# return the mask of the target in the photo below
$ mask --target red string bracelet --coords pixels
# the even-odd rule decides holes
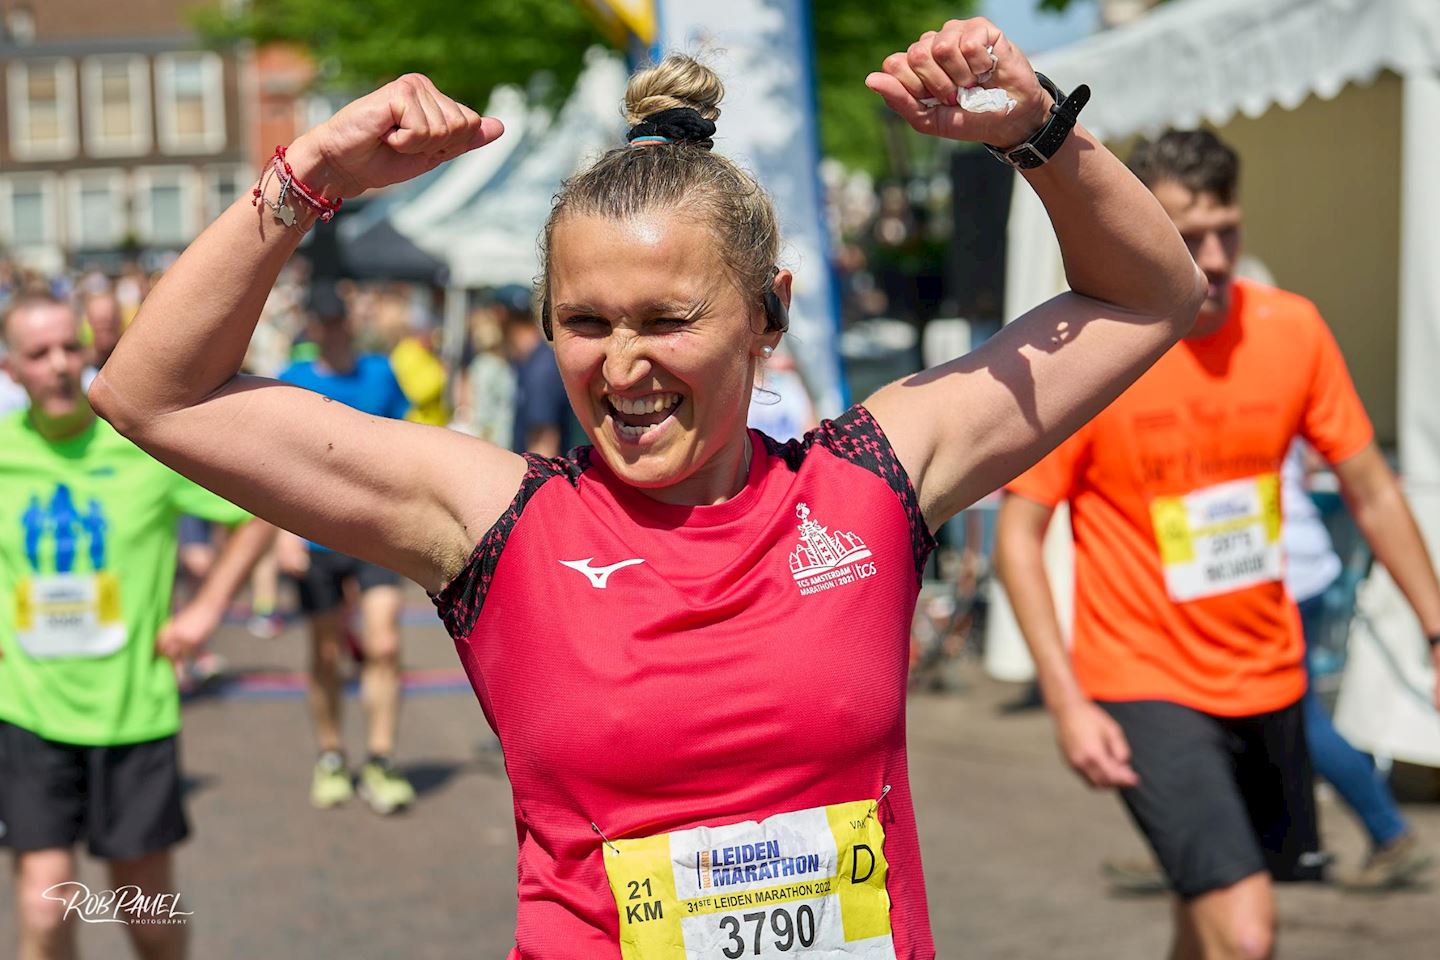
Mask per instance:
[[[277,145],[268,173],[273,172],[281,184],[279,196],[274,204],[265,201],[275,212],[278,219],[287,226],[294,223],[293,212],[286,216],[285,201],[292,192],[316,213],[321,221],[328,223],[343,204],[343,198],[328,199],[299,179],[286,159],[286,147]],[[263,175],[252,192],[253,197],[252,204],[256,206],[261,202],[264,182],[267,176]]]

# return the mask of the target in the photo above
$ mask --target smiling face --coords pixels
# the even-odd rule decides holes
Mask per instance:
[[[569,399],[583,428],[609,467],[628,483],[667,503],[712,504],[734,494],[742,475],[747,438],[745,427],[756,362],[763,346],[775,346],[781,334],[766,331],[758,293],[743,293],[720,257],[713,236],[704,224],[659,213],[643,213],[624,220],[578,214],[556,222],[550,242],[549,296],[556,357]],[[777,282],[786,301],[790,275],[782,270]]]

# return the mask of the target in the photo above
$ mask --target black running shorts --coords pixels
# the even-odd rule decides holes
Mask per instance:
[[[343,584],[346,579],[354,579],[362,593],[376,586],[398,586],[401,582],[400,575],[382,566],[329,550],[310,550],[309,566],[304,575],[298,578],[297,583],[301,610],[308,615],[323,613],[339,607],[344,598]]]
[[[1120,792],[1129,812],[1153,849],[1174,890],[1186,900],[1226,887],[1263,870],[1279,881],[1322,880],[1324,857],[1320,854],[1312,768],[1305,742],[1302,710],[1299,702],[1276,712],[1240,718],[1219,717],[1166,701],[1101,702],[1101,706],[1120,724],[1129,743],[1140,784]]]
[[[109,860],[133,859],[171,847],[188,837],[189,829],[182,803],[177,736],[122,746],[97,747],[70,745],[46,740],[27,730],[0,720],[0,844],[20,852],[72,847],[84,837],[92,856]]]

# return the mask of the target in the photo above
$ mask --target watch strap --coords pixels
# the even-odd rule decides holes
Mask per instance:
[[[1075,126],[1080,112],[1090,99],[1091,93],[1087,85],[1081,84],[1068,97],[1046,76],[1037,72],[1036,77],[1040,84],[1052,97],[1054,101],[1045,124],[1024,141],[1010,148],[1002,149],[986,143],[986,149],[999,160],[1017,169],[1032,169],[1042,165],[1057,153]]]

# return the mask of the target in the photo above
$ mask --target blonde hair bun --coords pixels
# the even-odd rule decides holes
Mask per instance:
[[[623,106],[627,125],[634,126],[648,117],[666,110],[686,107],[694,109],[706,120],[715,121],[720,117],[719,105],[724,95],[724,86],[718,75],[707,66],[687,55],[671,53],[656,65],[635,73],[628,83]]]

